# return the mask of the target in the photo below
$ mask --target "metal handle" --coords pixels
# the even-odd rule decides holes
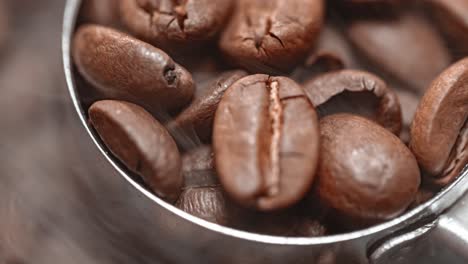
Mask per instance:
[[[429,218],[422,224],[412,228],[408,228],[405,232],[388,237],[375,248],[369,255],[370,262],[374,264],[401,263],[468,263],[468,194],[466,191],[468,185],[468,181],[462,179],[459,190],[452,190],[465,193],[454,205],[438,217],[432,220]],[[468,174],[468,166],[462,174],[466,178]],[[441,208],[432,208],[434,212]]]

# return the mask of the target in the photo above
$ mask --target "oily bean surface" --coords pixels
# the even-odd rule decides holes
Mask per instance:
[[[304,84],[305,91],[310,99],[321,115],[327,115],[342,112],[347,112],[361,115],[376,121],[394,134],[399,135],[402,127],[402,118],[400,106],[397,95],[392,91],[382,79],[368,72],[356,70],[341,70],[320,75],[310,80]]]
[[[411,139],[410,146],[418,161],[423,171],[435,178],[435,181],[442,185],[447,184],[456,177],[468,162],[468,57],[457,62],[446,70],[434,80],[421,100],[416,112],[411,129]]]
[[[220,42],[220,48],[229,59],[251,71],[267,73],[275,73],[288,72],[304,58],[317,40],[324,18],[324,1],[320,0],[311,1],[307,0],[292,0],[288,1],[278,0],[240,0],[232,19],[223,33]]]
[[[187,0],[183,1],[163,0],[159,1],[149,0],[121,0],[121,6],[120,11],[123,22],[130,31],[139,37],[153,44],[170,50],[175,49],[187,49],[195,42],[205,41],[214,37],[222,28],[229,17],[234,6],[234,0]]]
[[[146,111],[141,107],[131,103],[120,101],[105,100],[94,103],[89,109],[89,117],[92,125],[111,152],[131,171],[141,176],[157,195],[171,202],[176,200],[180,192],[183,182],[181,171],[181,158],[175,142],[165,128]]]
[[[420,184],[420,173],[416,160],[408,148],[393,134],[370,120],[352,114],[336,114],[324,118],[320,121],[321,137],[321,143],[320,162],[316,189],[319,199],[323,204],[331,209],[339,221],[341,225],[364,225],[370,223],[375,223],[391,219],[404,212],[409,205],[414,199]]]
[[[243,205],[257,208],[264,211],[278,209],[290,206],[303,198],[313,182],[318,158],[319,138],[318,124],[316,111],[299,85],[290,79],[283,77],[273,77],[258,74],[246,77],[238,81],[228,89],[223,98],[216,113],[214,125],[214,145],[216,165],[221,182],[225,190],[237,201]]]
[[[112,29],[95,25],[84,25],[79,28],[75,35],[73,42],[73,57],[79,71],[87,80],[109,99],[126,100],[143,106],[152,113],[164,112],[166,110],[175,110],[189,103],[194,93],[194,84],[190,73],[176,63],[163,51],[130,36]]]

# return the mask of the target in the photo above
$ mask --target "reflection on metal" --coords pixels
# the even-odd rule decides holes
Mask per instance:
[[[135,187],[135,192],[139,192],[154,202],[155,222],[151,233],[155,234],[154,241],[165,241],[160,246],[162,250],[172,257],[174,262],[189,263],[310,263],[318,259],[323,259],[323,253],[327,252],[325,259],[336,259],[336,263],[369,263],[367,255],[369,248],[374,248],[373,243],[384,238],[389,239],[369,255],[375,260],[387,255],[399,245],[410,244],[418,239],[436,234],[435,238],[448,240],[456,237],[452,244],[446,243],[456,251],[462,251],[467,245],[467,233],[462,218],[455,217],[460,211],[451,211],[446,215],[442,216],[435,226],[428,225],[401,235],[401,230],[405,230],[430,216],[439,215],[461,198],[468,188],[468,173],[467,169],[457,180],[431,200],[422,205],[393,220],[367,229],[345,234],[313,238],[295,238],[268,236],[244,232],[214,224],[192,216],[163,201],[141,186],[128,175],[123,167],[110,154],[86,121],[86,114],[81,105],[73,73],[70,49],[77,15],[81,4],[81,0],[67,0],[64,18],[62,41],[64,70],[67,83],[71,98],[83,125],[100,151],[112,165],[129,183]],[[197,238],[195,242],[189,238]]]

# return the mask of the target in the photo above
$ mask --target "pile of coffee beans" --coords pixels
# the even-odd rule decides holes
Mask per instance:
[[[319,0],[124,0],[115,1],[86,0],[83,6],[73,42],[72,56],[75,62],[81,99],[89,114],[89,122],[113,155],[137,178],[158,196],[191,214],[212,222],[252,232],[284,236],[321,236],[360,229],[392,219],[428,200],[457,177],[468,163],[468,58],[462,58],[468,54],[468,2],[443,0],[420,1],[368,0],[325,1]]]

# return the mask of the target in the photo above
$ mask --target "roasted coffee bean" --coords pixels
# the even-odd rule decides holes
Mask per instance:
[[[344,112],[358,114],[374,120],[396,135],[400,134],[402,123],[402,118],[400,106],[397,96],[386,84],[382,79],[370,73],[356,70],[342,70],[324,74],[310,80],[304,84],[305,91],[311,101],[317,109],[321,116]]]
[[[131,103],[120,101],[105,100],[94,103],[89,109],[89,117],[91,123],[108,148],[128,169],[142,177],[157,195],[169,201],[175,201],[179,195],[183,182],[183,178],[181,172],[181,159],[176,144],[166,129],[147,112],[141,107]]]
[[[468,2],[464,0],[431,0],[424,2],[430,4],[432,13],[433,13],[435,21],[440,27],[449,40],[451,48],[454,50],[454,55],[458,57],[468,55]]]
[[[214,116],[219,103],[226,90],[236,81],[247,75],[246,71],[238,70],[223,73],[215,80],[208,85],[203,96],[193,101],[190,106],[177,116],[176,119],[168,124],[168,128],[173,134],[183,149],[191,148],[200,144],[200,142],[209,142],[211,138]]]
[[[290,206],[302,199],[312,184],[318,159],[319,141],[318,121],[316,111],[299,85],[290,79],[283,77],[272,77],[260,74],[246,77],[238,81],[228,89],[220,103],[215,117],[213,141],[214,145],[216,165],[221,182],[226,191],[237,201],[243,205],[257,208],[264,211],[278,209]]]
[[[219,32],[231,14],[234,4],[234,0],[163,0],[159,1],[153,0],[121,0],[121,6],[120,10],[123,23],[127,26],[130,31],[139,37],[159,47],[170,50],[185,49],[192,47],[190,44],[201,42],[211,39]]]
[[[409,207],[409,209],[412,209],[420,205],[425,203],[430,200],[434,197],[438,190],[433,188],[422,186],[421,187],[418,191],[414,199],[414,200]]]
[[[417,159],[422,170],[432,177],[434,182],[438,184],[443,185],[450,183],[461,171],[468,163],[468,57],[451,66],[435,79],[421,100],[412,124],[410,147]]]
[[[364,225],[392,219],[405,211],[408,206],[414,199],[420,184],[420,172],[415,158],[407,147],[393,134],[370,120],[352,114],[336,114],[324,118],[320,121],[321,143],[320,162],[316,189],[319,199],[325,206],[330,208],[342,225]]]
[[[305,57],[318,37],[323,22],[324,12],[324,0],[292,0],[288,1],[278,0],[239,0],[234,16],[224,32],[220,44],[221,50],[234,62],[252,71],[270,73],[289,72]]]
[[[81,15],[80,17],[83,22],[88,23],[94,23],[107,26],[113,26],[119,24],[119,4],[120,0],[84,0],[82,5],[82,9],[80,13]]]
[[[443,40],[431,24],[423,17],[417,14],[410,12],[403,12],[397,17],[385,19],[352,19],[348,24],[346,30],[347,34],[354,45],[357,49],[370,63],[394,78],[409,85],[409,87],[422,94],[432,80],[450,64],[450,56],[449,51],[444,44]],[[423,48],[420,43],[424,43]]]
[[[214,154],[211,146],[207,145],[202,145],[198,147],[183,154],[182,159],[182,171],[184,176],[185,182],[185,187],[202,186],[212,186],[219,185],[219,181],[215,171],[214,162]]]
[[[204,145],[190,151],[182,156],[182,172],[184,176],[185,184],[182,192],[176,204],[177,207],[186,212],[203,219],[216,223],[226,225],[228,222],[229,217],[227,205],[223,191],[218,180],[214,166],[214,155],[211,147]]]
[[[194,90],[194,85],[191,75],[184,68],[177,64],[164,52],[148,44],[109,28],[95,25],[86,25],[80,27],[75,35],[73,42],[73,58],[80,73],[102,93],[109,99],[126,100],[143,106],[152,113],[160,113],[165,110],[174,110],[186,105],[192,98]]]

